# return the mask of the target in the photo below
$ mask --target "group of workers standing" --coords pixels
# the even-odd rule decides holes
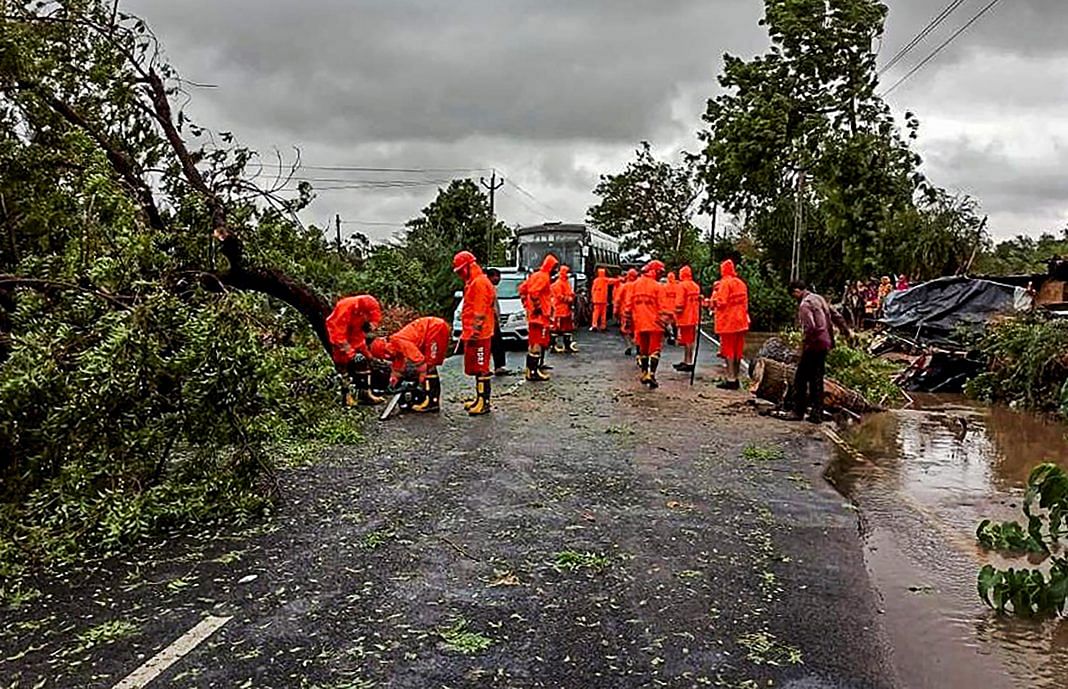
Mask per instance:
[[[631,269],[623,276],[610,278],[602,267],[589,287],[593,310],[590,331],[607,332],[610,304],[629,357],[636,354],[641,384],[655,390],[665,340],[679,343],[683,350],[682,360],[674,365],[676,372],[694,372],[702,309],[711,311],[727,375],[717,387],[738,390],[745,336],[750,326],[747,285],[737,274],[732,260],[721,262],[720,276],[706,299],[689,266],[682,266],[678,274],[667,273],[664,262],[652,259],[639,270]],[[450,353],[451,330],[447,322],[437,317],[420,317],[389,336],[371,336],[381,321],[381,306],[372,295],[360,295],[341,299],[325,322],[335,364],[353,386],[346,389],[346,404],[374,405],[385,401],[372,390],[372,359],[390,363],[390,389],[407,384],[414,400],[408,409],[417,413],[440,412],[441,384],[437,369]],[[574,339],[576,297],[567,266],[548,253],[539,269],[528,276],[518,290],[527,315],[528,341],[524,374],[528,382],[539,383],[551,379],[544,357],[550,348],[560,353],[578,352]],[[460,251],[453,259],[453,270],[464,285],[459,348],[463,349],[464,373],[475,379],[475,396],[464,405],[473,417],[491,412],[495,333],[499,337],[499,307],[494,283],[469,251]],[[800,317],[807,352],[798,371],[799,413],[803,415],[808,399],[818,411],[822,398],[822,376],[827,352],[834,340],[824,332],[830,328],[831,315],[823,299],[799,288],[794,295],[801,302]]]

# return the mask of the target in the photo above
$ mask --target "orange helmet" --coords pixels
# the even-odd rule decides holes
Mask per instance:
[[[648,273],[653,273],[658,275],[664,272],[665,268],[665,264],[658,260],[652,260],[644,266],[643,272]]]
[[[459,272],[476,263],[476,258],[470,251],[461,251],[455,255],[453,261],[453,268],[454,272]]]

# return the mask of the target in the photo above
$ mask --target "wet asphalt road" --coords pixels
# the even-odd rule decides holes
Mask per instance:
[[[149,686],[350,689],[372,687],[776,687],[878,689],[897,686],[861,551],[856,514],[820,477],[829,452],[815,430],[760,418],[748,404],[749,394],[716,391],[702,375],[694,388],[665,361],[658,392],[640,387],[633,359],[622,356],[616,337],[590,336],[577,356],[553,356],[554,380],[542,385],[519,384],[519,378],[497,379],[494,414],[471,420],[459,405],[470,384],[449,362],[444,375],[446,411],[439,418],[404,417],[382,424],[368,419],[366,444],[333,450],[324,461],[283,472],[284,498],[269,523],[251,529],[216,532],[167,543],[127,559],[37,582],[46,595],[16,611],[5,611],[0,640],[0,687],[110,687],[209,614],[234,618]],[[124,631],[110,639],[87,633],[109,623]]]

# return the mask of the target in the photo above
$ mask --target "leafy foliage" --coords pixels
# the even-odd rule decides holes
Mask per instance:
[[[478,632],[469,631],[469,622],[463,618],[456,618],[449,627],[441,629],[438,633],[447,649],[466,655],[474,655],[487,649],[495,643],[493,639]]]
[[[996,275],[1041,273],[1046,271],[1046,262],[1053,257],[1068,257],[1068,228],[1062,230],[1059,236],[1052,233],[1044,233],[1037,238],[1022,235],[1009,240],[1000,242],[980,258],[977,265],[977,271],[983,274]]]
[[[1030,474],[1022,510],[1028,521],[1026,532],[1019,524],[1012,522],[997,525],[985,520],[978,526],[977,537],[983,546],[999,550],[1040,552],[1049,554],[1050,567],[1047,574],[1035,569],[1013,569],[999,570],[991,565],[983,566],[978,577],[978,592],[983,601],[1000,613],[1010,612],[1022,616],[1046,615],[1063,613],[1068,594],[1068,557],[1054,553],[1053,545],[1068,532],[1065,526],[1065,519],[1068,514],[1068,473],[1055,464],[1047,463],[1036,467]]]
[[[871,355],[863,349],[839,342],[827,357],[827,375],[841,384],[858,392],[873,403],[892,407],[904,402],[904,397],[900,387],[893,382],[894,377],[901,372],[901,366],[890,361]]]
[[[654,159],[649,142],[642,141],[634,159],[619,174],[603,175],[593,193],[601,200],[587,212],[589,220],[595,228],[622,239],[622,249],[638,256],[654,256],[673,266],[694,263],[699,244],[699,233],[692,221],[698,195],[696,180],[690,165],[675,165]]]
[[[1057,413],[1068,417],[1068,322],[1036,314],[1032,316],[1004,320],[990,325],[976,345],[977,349],[990,360],[989,370],[968,382],[966,390],[969,395],[982,400],[1019,404],[1035,410]]]
[[[587,570],[598,572],[610,566],[612,560],[607,556],[590,552],[581,552],[570,550],[566,550],[555,553],[552,560],[552,568],[559,572],[565,571],[573,573],[582,570]]]
[[[327,302],[318,293],[338,294],[359,287],[360,276],[351,257],[330,250],[319,230],[302,227],[293,214],[311,200],[311,188],[302,184],[292,197],[281,198],[246,169],[255,156],[225,131],[210,135],[177,107],[183,86],[175,70],[160,59],[159,47],[146,24],[103,0],[8,2],[0,32],[0,162],[0,205],[3,234],[0,266],[0,591],[23,596],[17,579],[27,565],[54,563],[119,551],[156,534],[210,521],[244,522],[264,512],[274,491],[273,460],[280,445],[356,439],[355,424],[336,404],[336,375],[314,334],[308,315]],[[231,284],[235,254],[221,255],[211,232],[223,229],[241,236],[246,261],[272,268],[254,274],[262,282],[307,286],[309,313],[253,292],[256,283]]]

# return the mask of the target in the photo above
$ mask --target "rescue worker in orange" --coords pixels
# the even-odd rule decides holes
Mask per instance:
[[[553,312],[554,330],[562,338],[558,342],[554,351],[558,353],[576,353],[578,348],[573,339],[576,328],[574,322],[574,311],[575,293],[570,281],[570,268],[566,265],[562,265],[557,279],[552,285],[551,291],[553,302]]]
[[[491,369],[492,339],[495,328],[494,306],[496,299],[496,290],[477,262],[474,255],[466,251],[461,251],[454,257],[453,264],[454,271],[464,282],[463,306],[461,314],[462,331],[461,338],[464,350],[464,362],[465,374],[476,378],[476,397],[467,408],[469,414],[475,416],[490,413],[491,395]]]
[[[665,328],[672,312],[668,310],[663,294],[664,286],[658,281],[664,270],[664,264],[658,260],[652,260],[644,267],[642,277],[634,282],[628,295],[634,328],[635,337],[639,351],[639,366],[642,372],[641,382],[651,389],[659,388],[656,375],[660,359]]]
[[[590,330],[604,332],[607,327],[607,317],[609,289],[613,284],[613,280],[607,276],[606,268],[597,268],[597,277],[592,281],[590,296],[593,309]]]
[[[695,364],[694,358],[696,342],[701,313],[702,299],[701,288],[693,279],[692,269],[688,266],[683,266],[680,271],[680,277],[674,311],[676,324],[678,329],[678,344],[684,348],[684,358],[682,362],[673,366],[676,370],[682,372],[693,372]]]
[[[370,353],[367,344],[367,334],[373,331],[381,321],[381,308],[376,298],[369,295],[357,295],[340,299],[326,320],[327,335],[332,348],[332,358],[338,371],[348,376],[357,391],[355,397],[346,383],[344,393],[345,405],[352,406],[358,404],[367,406],[383,403],[383,399],[372,392],[371,383]]]
[[[536,382],[547,381],[551,377],[544,371],[544,361],[545,351],[550,342],[550,329],[553,304],[552,299],[552,283],[551,276],[559,261],[553,254],[546,254],[540,269],[529,276],[520,286],[518,290],[527,313],[528,327],[528,350],[525,375],[528,381]]]
[[[440,413],[441,384],[437,368],[446,359],[451,334],[449,325],[445,320],[435,317],[422,317],[414,320],[389,337],[375,338],[370,345],[370,353],[376,359],[390,361],[392,370],[390,386],[395,389],[402,381],[416,383],[424,390],[425,398],[410,408],[417,413]]]
[[[667,281],[662,292],[662,297],[664,301],[664,305],[669,314],[668,320],[665,327],[666,335],[669,344],[674,345],[676,341],[676,335],[675,310],[678,294],[678,285],[676,275],[673,271],[667,274]]]
[[[632,356],[633,324],[631,316],[629,296],[634,284],[638,278],[638,272],[633,268],[628,270],[624,281],[616,287],[614,308],[620,327],[620,333],[626,345],[625,356]]]
[[[721,389],[736,390],[740,387],[739,379],[741,362],[743,357],[744,339],[750,325],[748,310],[748,288],[744,281],[738,277],[732,260],[728,259],[721,264],[721,278],[714,289],[711,301],[715,312],[715,331],[720,339],[720,355],[726,362],[727,378],[716,386]]]

